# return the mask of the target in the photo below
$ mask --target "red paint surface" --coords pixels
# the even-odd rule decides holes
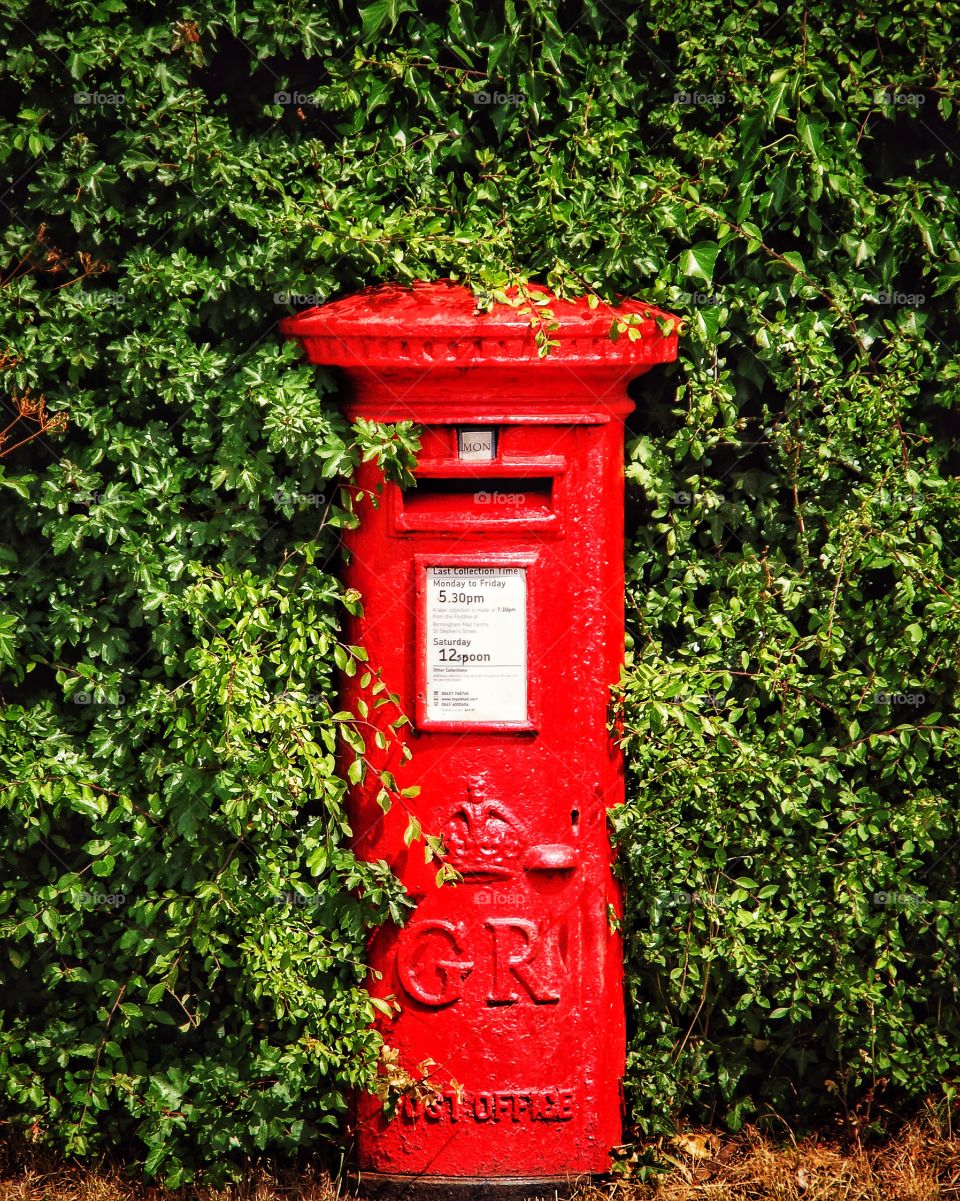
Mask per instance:
[[[411,763],[397,770],[401,786],[419,784],[421,795],[382,814],[373,784],[352,790],[354,846],[362,857],[386,860],[419,903],[404,929],[384,928],[370,942],[371,992],[400,1000],[400,1016],[380,1023],[384,1038],[413,1077],[426,1060],[435,1102],[407,1099],[387,1122],[375,1097],[358,1099],[357,1154],[360,1171],[464,1177],[557,1176],[604,1172],[621,1137],[620,1081],[625,1051],[621,945],[609,922],[622,906],[612,869],[606,814],[624,796],[621,763],[607,731],[609,688],[617,679],[623,656],[623,419],[633,406],[624,392],[628,380],[676,356],[676,335],[663,335],[649,306],[630,301],[619,311],[642,314],[641,338],[609,340],[612,310],[578,301],[552,301],[560,346],[547,360],[539,359],[528,316],[505,304],[477,315],[471,294],[451,284],[376,288],[288,319],[282,329],[302,340],[311,361],[346,368],[348,416],[424,424],[417,490],[385,485],[383,500],[348,537],[347,582],[363,594],[364,614],[350,631],[413,720]],[[424,721],[424,579],[428,566],[522,566],[527,584],[527,712],[524,720],[471,725],[452,720]],[[436,863],[425,865],[422,844],[403,845],[409,807],[427,832],[441,834],[464,883],[436,888]],[[465,463],[457,458],[457,428],[487,425],[498,429],[497,457],[493,462]],[[344,680],[343,706],[354,711],[361,692],[358,678]],[[375,465],[365,464],[358,483],[372,490],[381,480]]]

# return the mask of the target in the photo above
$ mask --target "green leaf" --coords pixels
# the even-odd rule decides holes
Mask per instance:
[[[373,3],[361,8],[360,13],[365,40],[370,41],[385,29],[392,31],[395,27],[402,13],[416,11],[416,5],[410,0],[373,0]]]
[[[422,835],[422,830],[420,824],[414,816],[410,815],[408,821],[404,835],[404,844],[409,847],[413,841],[420,839]]]
[[[684,251],[681,257],[681,270],[685,276],[702,280],[706,284],[711,284],[718,254],[720,249],[718,243],[708,242],[700,242]]]

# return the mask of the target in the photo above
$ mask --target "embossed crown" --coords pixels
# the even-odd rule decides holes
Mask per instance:
[[[466,878],[479,879],[497,879],[509,877],[517,873],[527,840],[518,821],[502,803],[482,797],[477,797],[473,788],[468,787],[468,799],[453,810],[445,837],[445,842],[450,854],[448,862]]]

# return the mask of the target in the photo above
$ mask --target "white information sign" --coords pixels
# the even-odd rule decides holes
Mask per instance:
[[[523,722],[527,721],[526,568],[519,567],[435,567],[426,567],[425,626],[425,714],[427,721],[486,722]]]

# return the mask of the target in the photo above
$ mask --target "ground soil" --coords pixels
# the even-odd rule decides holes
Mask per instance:
[[[634,1148],[623,1168],[648,1178],[620,1179],[582,1191],[577,1201],[960,1201],[960,1136],[932,1110],[902,1127],[898,1134],[869,1146],[854,1138],[772,1138],[750,1128],[734,1136],[708,1129],[692,1129]],[[121,1167],[104,1164],[96,1167],[69,1164],[31,1148],[7,1149],[0,1157],[0,1201],[345,1201],[344,1193],[326,1171],[318,1167],[252,1172],[239,1183],[224,1190],[191,1186],[170,1192],[130,1180]]]

